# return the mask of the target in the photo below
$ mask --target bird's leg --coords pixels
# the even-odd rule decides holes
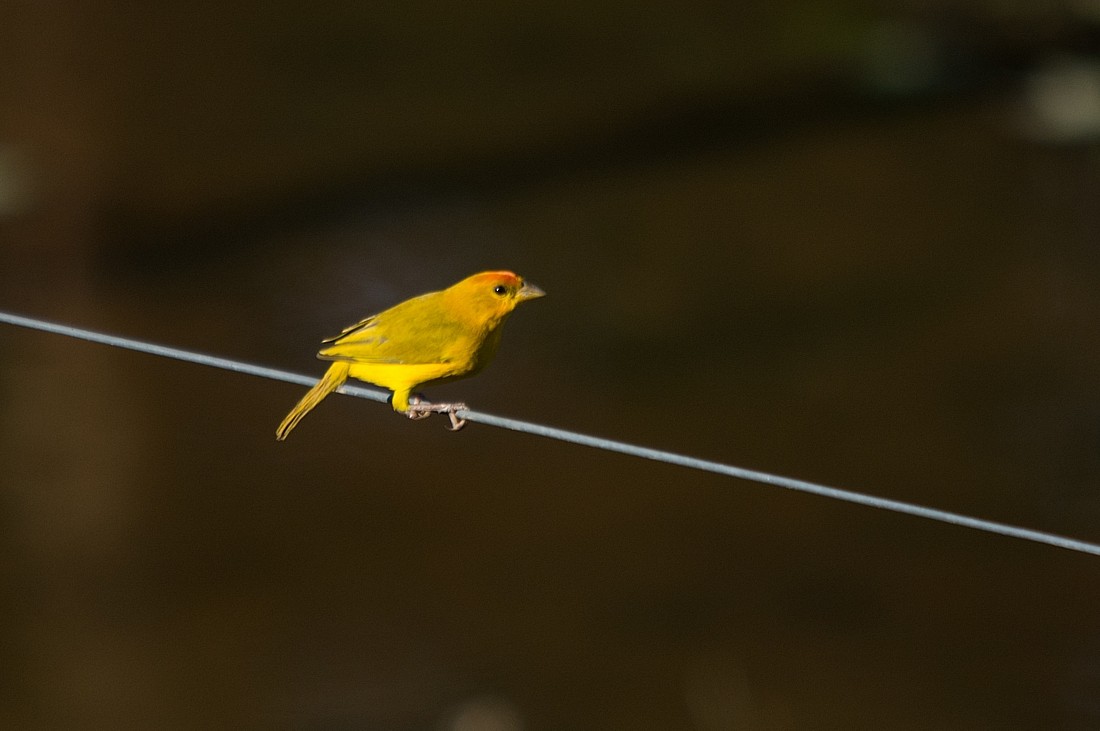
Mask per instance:
[[[460,419],[457,415],[457,411],[468,410],[466,404],[458,402],[454,403],[434,403],[428,402],[418,395],[413,395],[409,401],[409,406],[406,414],[410,419],[419,420],[427,417],[434,413],[446,413],[451,421],[450,431],[456,431],[462,428],[466,423],[466,419]]]
[[[407,417],[413,420],[421,420],[429,417],[432,412],[430,408],[423,408],[431,405],[419,394],[412,394],[409,398],[409,406],[406,412]]]

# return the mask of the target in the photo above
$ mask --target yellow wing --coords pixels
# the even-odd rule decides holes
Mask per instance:
[[[468,325],[452,317],[439,307],[438,292],[411,299],[379,314],[366,318],[323,342],[327,346],[318,353],[320,359],[365,363],[400,364],[413,365],[454,363],[461,371],[484,339],[484,333],[471,331]]]
[[[345,328],[337,335],[326,338],[321,341],[324,344],[331,343],[335,343],[351,336],[358,331],[366,329],[374,326],[376,322],[378,315],[370,315],[356,323]]]

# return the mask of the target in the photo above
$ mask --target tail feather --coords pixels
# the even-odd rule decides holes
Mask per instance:
[[[329,394],[337,389],[347,380],[350,367],[348,362],[334,361],[325,374],[298,403],[285,418],[276,430],[276,437],[278,441],[283,441],[305,415],[322,401]]]

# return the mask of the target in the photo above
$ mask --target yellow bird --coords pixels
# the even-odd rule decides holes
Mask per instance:
[[[301,419],[330,393],[339,388],[350,377],[392,390],[392,408],[416,420],[434,413],[448,413],[454,430],[465,424],[455,414],[466,405],[458,403],[427,403],[412,395],[413,388],[447,382],[474,375],[484,369],[495,355],[507,317],[520,302],[544,296],[543,291],[510,271],[491,271],[473,275],[444,290],[414,297],[345,329],[338,335],[321,342],[328,345],[317,354],[319,359],[334,361],[322,378],[287,415],[276,431],[277,440],[284,440]]]

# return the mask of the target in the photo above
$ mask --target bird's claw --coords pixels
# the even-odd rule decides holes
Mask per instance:
[[[410,400],[406,415],[409,419],[420,420],[428,417],[433,413],[443,413],[448,415],[451,425],[447,428],[451,431],[459,431],[466,423],[466,419],[462,419],[457,416],[457,412],[468,410],[464,403],[433,403],[427,402],[417,397]]]

